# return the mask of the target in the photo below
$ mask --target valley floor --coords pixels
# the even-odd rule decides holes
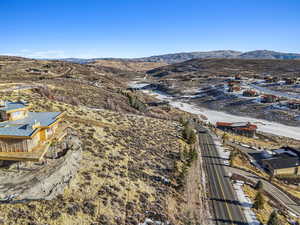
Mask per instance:
[[[239,116],[231,114],[224,112],[213,110],[202,107],[197,106],[194,104],[185,102],[162,92],[145,90],[143,91],[152,95],[161,100],[165,100],[169,101],[172,106],[184,111],[198,115],[202,115],[207,118],[207,121],[214,124],[219,121],[230,122],[241,122],[245,121],[253,123],[258,125],[258,130],[264,132],[286,137],[292,138],[300,140],[300,127],[290,126],[278,123],[265,120],[248,117]],[[129,85],[132,87],[137,87],[139,88],[143,85],[141,84],[136,85],[134,82]],[[148,84],[143,83],[144,86]]]

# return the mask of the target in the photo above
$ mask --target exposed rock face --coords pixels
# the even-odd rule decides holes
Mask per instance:
[[[69,133],[62,141],[50,147],[48,154],[45,157],[45,161],[42,163],[20,163],[17,170],[13,168],[17,166],[10,167],[10,170],[14,169],[14,172],[0,172],[0,200],[7,202],[17,202],[27,200],[39,200],[41,199],[50,200],[62,193],[64,189],[75,175],[79,167],[81,158],[82,146],[81,142],[76,135]]]

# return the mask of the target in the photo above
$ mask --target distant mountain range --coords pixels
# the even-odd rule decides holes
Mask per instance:
[[[258,50],[246,52],[242,52],[230,50],[217,50],[219,51],[196,52],[187,52],[168,54],[154,56],[138,58],[94,58],[90,59],[72,58],[58,59],[70,62],[80,63],[84,64],[93,62],[97,60],[108,60],[127,61],[150,62],[158,62],[170,64],[177,63],[193,59],[216,58],[229,58],[252,59],[300,59],[300,54],[294,53],[285,53],[266,50]]]

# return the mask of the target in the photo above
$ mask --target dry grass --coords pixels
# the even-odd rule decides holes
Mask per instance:
[[[167,65],[167,64],[160,62],[137,62],[131,61],[113,60],[96,60],[97,61],[90,63],[92,65],[96,65],[110,67],[119,69],[127,71],[130,71],[141,72],[145,71],[159,67]]]
[[[229,141],[236,142],[237,142],[251,146],[255,147],[259,147],[265,149],[275,149],[280,147],[281,146],[280,143],[274,141],[270,141],[259,139],[253,138],[249,138],[245,136],[237,135],[233,133],[224,132],[222,130],[216,129],[216,134],[217,132],[218,136],[222,137],[224,133],[226,133],[227,136]]]
[[[95,111],[83,106],[74,106],[42,97],[34,93],[14,93],[6,94],[5,99],[14,100],[21,98],[32,103],[33,111],[67,111],[66,122],[79,133],[84,146],[82,165],[77,175],[62,196],[50,201],[40,201],[10,205],[0,205],[0,218],[7,224],[28,224],[32,222],[39,224],[69,225],[78,224],[135,224],[143,221],[148,217],[164,221],[169,220],[176,224],[182,224],[181,219],[185,213],[180,204],[183,198],[181,193],[176,188],[176,179],[173,166],[178,157],[182,143],[180,137],[180,125],[174,122],[127,114],[123,114],[105,110]],[[163,179],[170,180],[170,184],[163,183]]]
[[[234,158],[232,162],[232,166],[239,168],[246,169],[244,170],[250,171],[252,172],[258,176],[268,179],[269,177],[269,175],[267,173],[263,172],[257,168],[248,162],[250,161],[248,160],[240,154],[238,153]]]
[[[254,209],[253,210],[255,213],[257,217],[257,218],[261,223],[266,224],[268,220],[270,215],[273,211],[274,210],[274,206],[270,204],[270,199],[264,195],[265,203],[263,209],[258,210]],[[243,189],[246,195],[250,198],[253,203],[255,198],[257,191],[248,185],[243,185]],[[281,225],[288,225],[287,218],[282,215],[278,215],[281,220],[283,224]]]

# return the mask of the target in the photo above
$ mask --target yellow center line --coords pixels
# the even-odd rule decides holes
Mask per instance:
[[[218,174],[216,167],[215,169],[213,165],[212,167],[214,168],[215,172],[217,175],[217,180],[219,185],[221,189],[222,194],[225,201],[225,203],[228,213],[229,216],[231,221],[231,224],[234,225],[232,222],[233,220],[231,212],[230,212],[228,204],[226,199],[225,198],[225,193],[221,184],[220,179],[219,172]],[[206,138],[207,145],[209,144],[208,137],[207,135]],[[208,149],[209,151],[209,146]]]

